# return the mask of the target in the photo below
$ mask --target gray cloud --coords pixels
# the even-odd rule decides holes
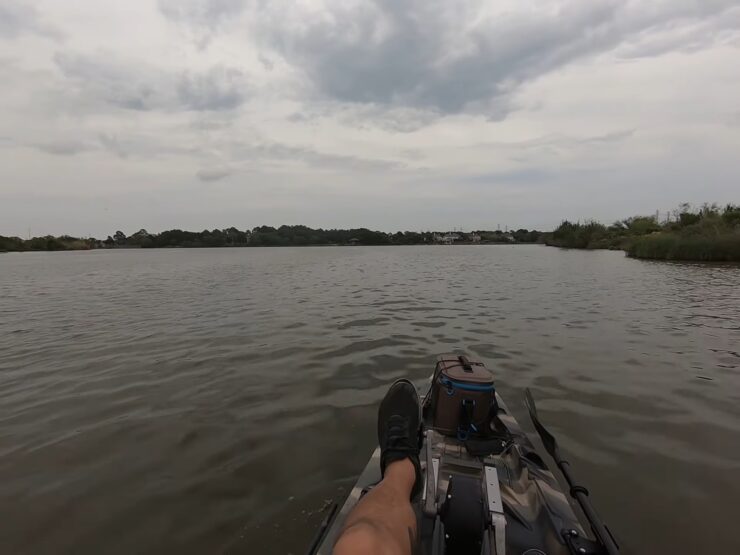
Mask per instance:
[[[245,102],[245,87],[244,76],[240,71],[221,67],[215,67],[204,73],[183,75],[179,80],[177,86],[178,97],[184,107],[197,111],[218,111],[235,109]]]
[[[182,71],[184,72],[163,71],[138,63],[129,63],[109,55],[82,56],[58,53],[53,57],[63,76],[76,84],[79,92],[89,100],[97,101],[127,110],[146,111],[154,110],[175,111],[183,110],[202,111],[213,111],[232,110],[242,105],[246,100],[247,83],[244,74],[238,70],[217,66],[203,72]]]
[[[737,3],[733,6],[724,2],[707,2],[707,11],[703,19],[688,17],[678,17],[674,20],[654,25],[628,38],[624,42],[617,50],[618,56],[627,59],[656,57],[668,52],[680,52],[689,53],[698,51],[715,44],[731,43],[740,27],[740,7]],[[719,9],[712,11],[713,6]]]
[[[416,131],[430,124],[444,115],[435,110],[413,108],[409,107],[386,107],[375,104],[367,104],[353,107],[340,113],[340,121],[346,125],[362,128],[376,127],[386,131],[401,133],[408,133]]]
[[[558,175],[555,172],[534,167],[507,171],[497,171],[480,174],[474,174],[466,177],[459,181],[464,183],[481,184],[515,184],[519,186],[523,186],[551,181]]]
[[[192,138],[179,144],[158,141],[156,136],[104,133],[99,134],[95,144],[84,143],[84,150],[103,149],[121,158],[154,159],[170,156],[182,156],[199,161],[204,167],[195,174],[200,181],[216,181],[233,174],[236,169],[245,170],[254,165],[265,164],[270,167],[300,164],[324,171],[361,171],[368,172],[392,170],[398,171],[406,168],[406,164],[398,161],[330,153],[307,147],[266,140],[246,141],[233,139],[232,132]],[[55,144],[44,151],[63,150],[64,146]],[[411,160],[407,153],[398,153],[404,160]],[[70,144],[69,155],[81,152],[82,147],[75,152]],[[208,134],[213,130],[207,129]]]
[[[97,101],[123,109],[144,111],[171,106],[176,102],[172,95],[173,79],[172,75],[146,67],[122,62],[114,56],[102,54],[92,55],[75,55],[61,52],[54,55],[54,61],[65,77],[77,85],[80,93],[93,101]]]
[[[632,137],[636,131],[635,129],[627,129],[610,132],[602,135],[593,136],[579,139],[576,140],[581,143],[617,143]]]
[[[203,169],[198,171],[196,175],[199,180],[203,182],[213,182],[218,181],[232,174],[230,170],[223,168],[211,168],[209,169]]]
[[[233,110],[245,103],[247,86],[244,74],[238,70],[217,66],[203,72],[184,71],[180,72],[159,70],[141,63],[126,62],[114,56],[101,53],[93,56],[74,55],[62,52],[54,56],[55,63],[65,77],[76,84],[80,93],[90,101],[96,101],[126,110],[145,111],[157,110],[172,111],[186,110],[197,111],[214,111]]]
[[[0,5],[0,36],[5,37],[17,37],[21,32],[29,27],[29,23],[35,19],[36,15],[33,9],[19,3],[10,2]]]
[[[191,25],[215,28],[221,24],[239,15],[244,9],[246,4],[245,0],[158,0],[157,4],[160,11],[166,18],[174,21]]]
[[[58,140],[48,142],[33,144],[34,147],[46,153],[61,156],[72,156],[87,151],[94,150],[93,146],[84,142],[73,140]]]
[[[319,123],[322,119],[327,120],[335,118],[344,125],[355,128],[362,129],[378,128],[386,131],[404,133],[416,131],[439,119],[444,114],[426,109],[419,109],[408,107],[391,107],[374,104],[359,104],[337,105],[331,102],[312,102],[300,112],[291,113],[287,118],[290,122],[312,125]]]
[[[173,22],[183,26],[194,33],[192,37],[196,45],[202,50],[208,46],[218,30],[226,24],[235,20],[244,10],[246,6],[246,0],[158,0],[157,4],[160,12],[164,17]]]
[[[265,142],[256,144],[233,144],[230,150],[234,160],[242,161],[249,160],[262,160],[297,161],[326,170],[330,169],[368,171],[389,170],[396,170],[403,169],[404,165],[396,161],[335,154],[323,152],[300,146],[296,146],[273,142]]]
[[[226,129],[234,125],[234,120],[228,113],[220,113],[208,112],[206,113],[197,113],[189,125],[190,125],[190,129],[200,132],[218,131]]]
[[[83,132],[79,132],[82,138],[78,139],[55,139],[33,142],[25,142],[14,139],[0,137],[0,147],[30,147],[44,153],[56,156],[74,156],[78,154],[90,152],[105,152],[122,159],[134,158],[138,160],[154,160],[175,157],[182,157],[194,159],[202,158],[210,154],[208,150],[194,140],[184,141],[180,138],[176,141],[164,139],[157,134],[149,133],[125,133],[101,132],[94,136],[85,137]]]
[[[583,146],[621,143],[633,137],[637,131],[636,129],[622,129],[594,135],[574,136],[561,134],[550,134],[521,141],[514,141],[508,142],[500,141],[480,143],[474,146],[497,151],[507,151],[524,152],[532,150],[563,149],[570,149]]]
[[[64,37],[59,30],[44,22],[37,11],[34,6],[27,1],[23,2],[15,0],[4,0],[0,6],[0,38],[15,38],[25,33],[34,34],[58,40]]]
[[[265,42],[306,75],[311,84],[320,95],[342,102],[387,106],[406,106],[447,113],[471,110],[487,114],[494,120],[501,119],[512,109],[507,98],[524,82],[581,58],[610,50],[650,29],[697,25],[712,17],[720,26],[725,15],[738,5],[732,0],[693,1],[689,0],[670,0],[648,7],[638,2],[625,3],[620,0],[568,0],[559,3],[555,9],[528,10],[487,16],[480,10],[488,3],[471,0],[451,3],[446,0],[375,0],[358,4],[332,3],[321,13],[292,9],[279,2],[265,3],[258,24]],[[659,51],[654,44],[645,44],[644,53],[652,56]],[[641,50],[636,44],[630,54],[635,55]],[[711,43],[711,32],[703,44]]]
[[[111,134],[101,133],[98,138],[100,143],[103,148],[121,158],[127,158],[129,154],[129,149],[126,148],[118,136]]]
[[[122,159],[133,158],[140,160],[160,160],[174,157],[197,158],[203,155],[206,150],[202,144],[198,144],[196,140],[191,138],[184,139],[177,128],[166,127],[167,131],[130,133],[100,132],[97,137],[97,146],[107,152]],[[170,136],[166,136],[169,131]]]

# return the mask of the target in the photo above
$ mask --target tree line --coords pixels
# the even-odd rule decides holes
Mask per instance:
[[[97,239],[85,239],[64,235],[58,237],[50,236],[36,237],[25,240],[14,236],[8,237],[0,236],[0,252],[47,251],[80,250],[87,250],[95,248],[98,244]]]
[[[303,225],[259,226],[249,230],[240,230],[234,227],[194,232],[175,229],[152,234],[142,229],[128,236],[120,230],[103,240],[71,237],[67,235],[38,237],[26,240],[16,237],[0,237],[0,251],[45,251],[108,248],[168,248],[253,247],[345,245],[409,245],[432,244],[446,240],[475,243],[544,243],[550,246],[584,249],[621,249],[631,257],[676,260],[719,261],[740,261],[740,206],[731,204],[719,208],[716,204],[705,204],[697,208],[684,203],[661,219],[657,216],[636,216],[605,225],[595,221],[577,222],[563,221],[553,232],[545,233],[536,230],[494,231],[479,230],[469,233],[399,231],[388,233],[363,228],[347,229],[314,229]]]
[[[193,232],[175,229],[152,234],[143,229],[129,235],[119,231],[103,240],[78,238],[67,236],[58,237],[46,236],[26,240],[16,237],[0,237],[0,251],[73,250],[100,248],[171,248],[176,247],[191,248],[287,246],[360,245],[404,245],[433,244],[448,232],[416,232],[410,231],[387,233],[364,228],[346,229],[315,229],[301,225],[284,225],[279,227],[259,226],[249,230],[240,230],[234,227]],[[471,233],[457,233],[457,242],[505,243],[534,243],[540,240],[542,232],[522,228],[515,231],[475,231]]]

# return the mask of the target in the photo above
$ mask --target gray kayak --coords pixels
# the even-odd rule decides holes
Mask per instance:
[[[448,554],[513,555],[581,555],[611,553],[593,532],[597,530],[587,518],[579,519],[565,492],[509,411],[503,400],[496,394],[499,409],[496,418],[494,436],[478,442],[464,441],[438,433],[432,426],[433,416],[428,413],[428,392],[423,405],[424,436],[420,457],[424,482],[422,493],[412,502],[418,519],[419,553],[436,555]],[[337,506],[328,514],[309,550],[309,555],[330,555],[346,517],[365,494],[380,481],[380,449],[376,448],[354,487],[341,507]],[[584,487],[571,485],[570,493],[576,495],[579,488],[588,494]],[[535,410],[535,425],[540,432]]]

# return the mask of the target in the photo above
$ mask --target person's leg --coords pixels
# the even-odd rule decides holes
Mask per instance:
[[[416,518],[409,499],[416,478],[414,466],[408,458],[388,464],[383,480],[363,497],[347,518],[341,535],[334,549],[334,555],[411,555],[416,541]]]
[[[419,460],[419,434],[421,422],[420,402],[415,387],[408,380],[397,380],[390,388],[380,406],[378,413],[378,437],[381,453],[380,462],[383,479],[359,501],[347,517],[342,532],[334,547],[334,555],[347,555],[352,554],[411,555],[416,541],[416,517],[410,501],[418,494],[422,484]]]

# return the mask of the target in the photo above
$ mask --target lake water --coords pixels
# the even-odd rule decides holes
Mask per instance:
[[[483,359],[496,374],[499,390],[520,422],[532,432],[523,403],[523,388],[532,388],[545,423],[556,433],[580,480],[590,487],[596,505],[628,553],[739,553],[740,476],[740,267],[638,262],[615,252],[564,251],[540,246],[455,246],[451,247],[391,247],[109,251],[0,254],[0,553],[303,553],[329,500],[341,501],[375,446],[375,409],[391,381],[406,376],[422,388],[438,353],[460,350]]]

